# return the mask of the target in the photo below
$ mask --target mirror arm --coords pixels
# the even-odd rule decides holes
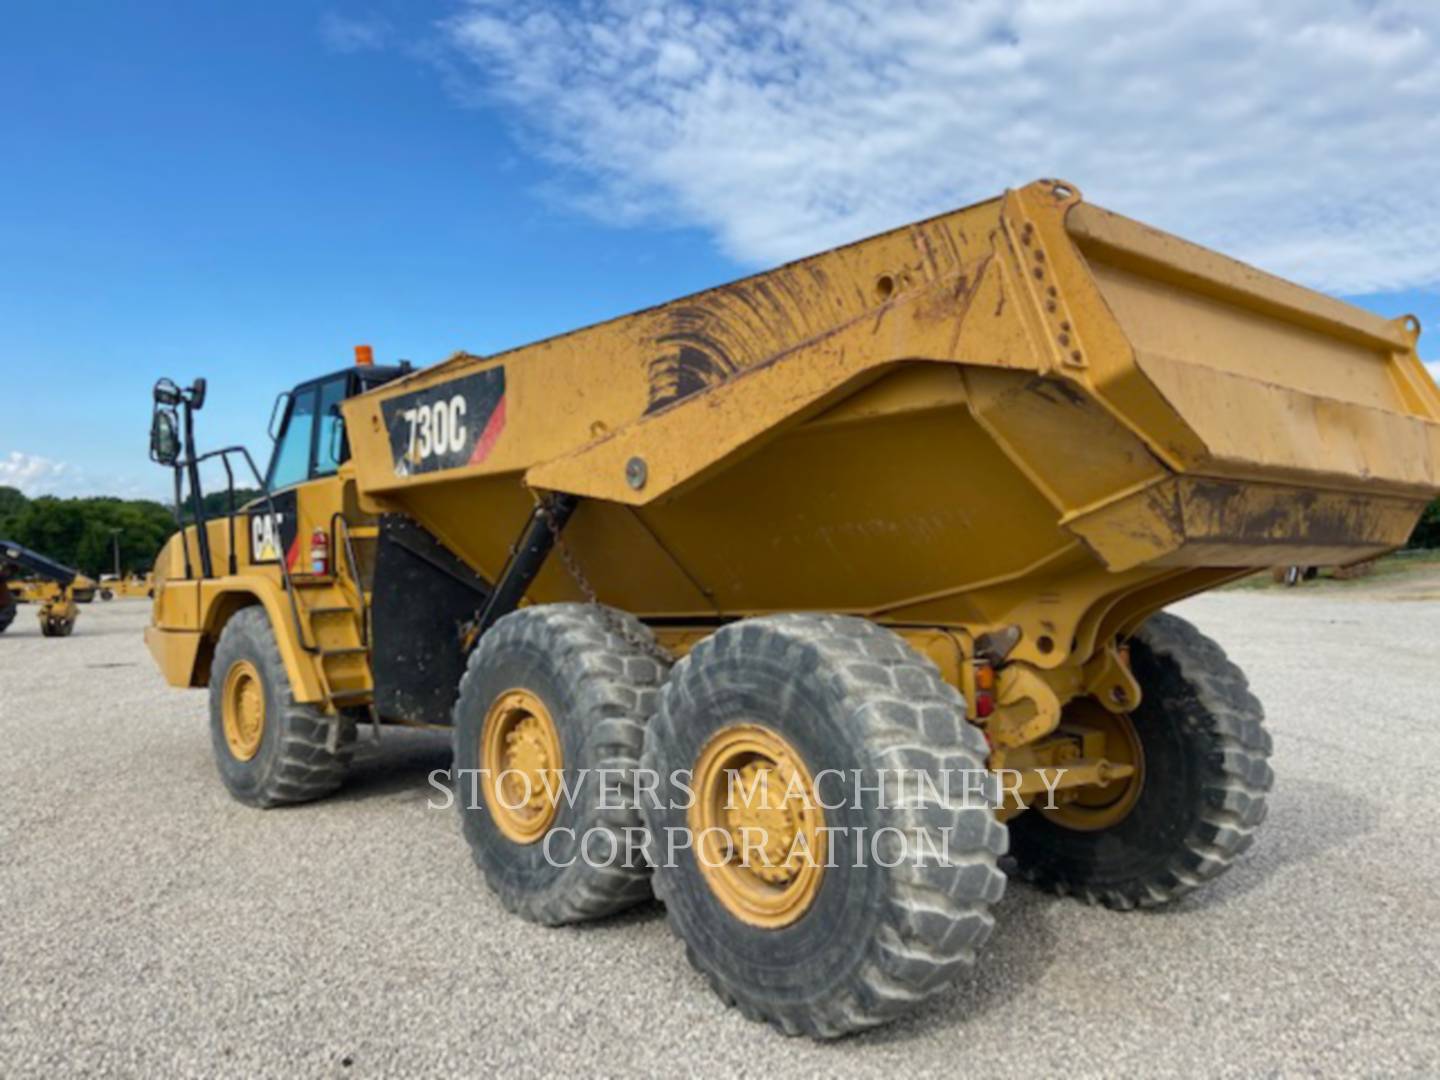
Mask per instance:
[[[203,507],[203,499],[194,442],[193,406],[188,398],[183,401],[183,425],[185,464],[191,489],[192,510],[196,531],[202,578],[214,578],[213,566]]]

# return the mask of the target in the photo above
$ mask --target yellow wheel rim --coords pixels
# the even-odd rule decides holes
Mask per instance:
[[[1097,831],[1113,827],[1125,819],[1135,806],[1144,784],[1144,755],[1134,723],[1129,714],[1114,714],[1091,701],[1074,703],[1084,709],[1076,718],[1085,728],[1101,730],[1105,737],[1105,758],[1113,764],[1133,766],[1134,771],[1130,775],[1103,785],[1091,785],[1077,789],[1073,797],[1051,809],[1040,806],[1038,811],[1058,825],[1079,831]],[[1071,718],[1067,708],[1067,722]]]
[[[560,737],[547,708],[537,696],[527,690],[513,689],[499,695],[490,707],[483,724],[480,751],[480,765],[486,802],[494,822],[503,835],[517,844],[531,844],[545,836],[556,816],[564,763]]]
[[[810,773],[799,753],[777,733],[760,725],[742,724],[723,729],[709,740],[696,761],[693,778],[695,799],[687,815],[701,872],[710,889],[727,911],[746,924],[775,930],[793,924],[809,909],[819,891],[827,856],[824,812]]]
[[[265,700],[263,683],[255,666],[247,660],[241,660],[232,665],[226,676],[223,692],[223,706],[222,715],[224,734],[230,752],[237,761],[249,761],[258,751],[263,737],[265,722]]]

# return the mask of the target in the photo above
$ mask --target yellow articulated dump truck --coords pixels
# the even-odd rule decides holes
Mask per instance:
[[[1006,880],[997,860],[1039,887],[1118,909],[1164,904],[1222,874],[1254,841],[1272,781],[1262,707],[1222,648],[1164,607],[1262,568],[1352,562],[1400,546],[1440,483],[1440,394],[1416,357],[1417,321],[1385,321],[1083,202],[1073,186],[1046,182],[648,310],[491,357],[460,353],[427,370],[359,364],[283,394],[262,498],[203,521],[195,466],[212,456],[249,463],[239,447],[197,456],[191,430],[205,387],[158,386],[151,449],[191,490],[196,520],[161,552],[149,646],[171,684],[209,687],[212,741],[222,780],[238,799],[260,807],[313,799],[341,785],[362,722],[453,728],[455,805],[477,867],[508,910],[548,925],[599,917],[657,895],[692,961],[727,1003],[788,1033],[831,1037],[886,1021],[953,982],[989,936]]]

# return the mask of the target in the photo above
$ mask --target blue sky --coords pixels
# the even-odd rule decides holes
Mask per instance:
[[[1181,15],[1143,1],[1071,4],[1064,19],[1038,17],[1033,1],[895,4],[881,24],[848,4],[663,5],[642,2],[329,4],[272,0],[258,3],[6,3],[0,66],[0,355],[8,375],[0,428],[0,479],[34,492],[164,494],[166,477],[143,458],[150,386],[157,375],[211,380],[202,439],[261,448],[272,397],[294,381],[346,364],[352,343],[371,342],[380,358],[432,363],[458,348],[485,353],[634,309],[1052,173],[1074,180],[1095,200],[1392,315],[1413,312],[1436,329],[1421,352],[1440,360],[1440,218],[1432,209],[1440,94],[1435,5],[1396,0],[1334,6],[1341,17],[1318,23],[1302,3],[1281,0],[1258,22],[1238,0],[1201,0]],[[1117,8],[1157,12],[1133,36],[1117,38]],[[1097,43],[1083,67],[1054,41]]]

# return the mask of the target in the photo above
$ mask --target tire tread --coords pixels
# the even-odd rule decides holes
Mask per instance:
[[[727,1004],[790,1035],[833,1038],[888,1022],[949,985],[990,935],[994,924],[986,909],[1003,894],[1005,879],[996,862],[1007,850],[1006,830],[988,805],[947,803],[928,794],[892,808],[892,824],[908,835],[917,829],[938,837],[942,828],[951,829],[950,861],[902,862],[887,876],[889,894],[877,930],[848,979],[831,994],[799,1004],[769,1000],[760,987],[737,985],[689,943],[675,904],[666,905],[670,928],[686,945],[687,959]],[[751,619],[720,629],[677,664],[661,696],[641,765],[649,770],[661,769],[659,745],[673,741],[676,713],[687,677],[704,678],[704,665],[778,646],[797,673],[817,673],[848,706],[849,719],[877,764],[887,768],[942,767],[983,770],[989,750],[982,734],[965,720],[964,700],[932,663],[891,632],[863,619],[836,615],[784,614]],[[665,900],[673,875],[658,867],[653,880],[656,895]]]

